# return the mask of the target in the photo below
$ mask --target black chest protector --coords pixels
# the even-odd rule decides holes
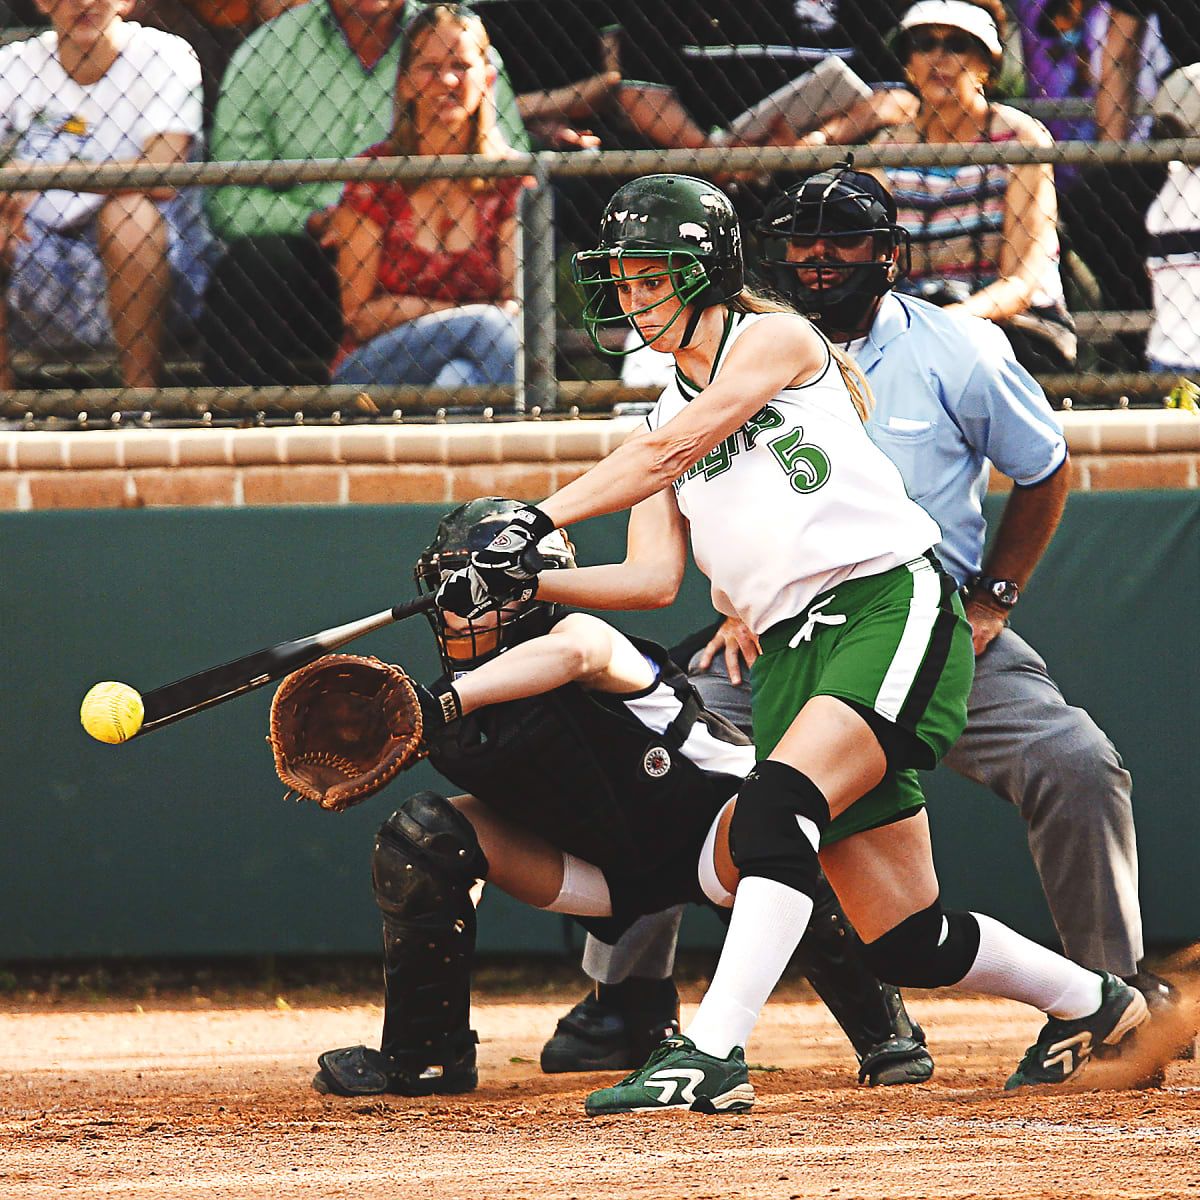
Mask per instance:
[[[617,697],[604,697],[571,683],[543,695],[486,707],[454,724],[430,746],[430,764],[456,786],[560,848],[605,869],[650,870],[678,847],[680,839],[702,838],[718,809],[741,781],[739,777],[706,773],[679,751],[697,720],[702,720],[723,739],[747,745],[744,735],[703,709],[691,685],[657,645],[631,637],[635,646],[659,666],[659,682],[673,689],[683,706],[664,733],[658,735],[636,718]]]

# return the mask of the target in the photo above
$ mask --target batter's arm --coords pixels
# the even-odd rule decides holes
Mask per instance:
[[[658,609],[673,603],[681,584],[686,563],[686,524],[675,501],[673,489],[668,487],[638,504],[629,513],[626,554],[623,562],[583,567],[568,571],[543,571],[539,577],[538,598],[575,607],[611,610]]]
[[[784,388],[821,370],[826,361],[826,345],[808,322],[793,315],[781,314],[754,326],[739,338],[716,380],[662,427],[625,443],[590,470],[537,506],[559,527],[594,516],[629,508],[669,486],[700,458],[737,429]]]

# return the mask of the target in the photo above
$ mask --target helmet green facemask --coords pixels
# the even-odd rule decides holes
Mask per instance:
[[[613,349],[603,345],[600,334],[604,328],[634,324],[631,319],[676,299],[680,309],[647,344],[653,345],[690,308],[681,346],[688,346],[702,310],[735,298],[745,285],[739,223],[731,202],[718,188],[700,179],[679,175],[650,175],[626,183],[612,197],[601,220],[598,248],[577,253],[572,259],[573,277],[584,296],[583,324],[599,352],[621,357],[637,349]],[[661,271],[638,271],[638,280],[665,278],[671,287],[661,298],[634,311],[605,315],[606,285],[616,285],[630,278],[624,267],[624,259],[650,260],[661,264]]]

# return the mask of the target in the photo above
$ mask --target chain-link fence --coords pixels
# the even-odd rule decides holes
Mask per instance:
[[[581,302],[570,277],[572,252],[593,246],[603,205],[622,181],[652,171],[697,173],[724,186],[742,218],[750,276],[762,276],[754,227],[779,190],[844,158],[844,145],[889,188],[913,247],[895,288],[1002,325],[1020,359],[1061,403],[1155,403],[1200,365],[1200,174],[1200,64],[1200,4],[1153,0],[921,0],[478,0],[469,8],[400,0],[145,0],[7,0],[0,68],[0,260],[7,301],[0,309],[0,400],[6,416],[125,412],[240,419],[303,412],[317,418],[369,420],[400,413],[600,408],[656,395],[670,361],[623,327],[610,325],[597,346],[580,328]],[[846,342],[865,332],[824,323]]]

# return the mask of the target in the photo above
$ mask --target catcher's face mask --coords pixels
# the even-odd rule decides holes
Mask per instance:
[[[547,632],[557,611],[556,606],[535,599],[522,603],[502,603],[471,620],[435,608],[426,613],[436,637],[444,669],[449,672],[470,670],[510,647]],[[523,505],[503,498],[489,497],[471,501],[450,512],[439,523],[437,534],[415,564],[414,577],[420,592],[436,592],[448,575],[469,565],[471,553],[486,546]],[[575,567],[574,549],[564,532],[556,529],[538,544],[546,569]]]
[[[439,642],[445,659],[461,666],[475,665],[497,653],[501,647],[505,628],[520,620],[522,612],[529,605],[509,604],[474,618],[464,618],[450,612],[441,612]]]

